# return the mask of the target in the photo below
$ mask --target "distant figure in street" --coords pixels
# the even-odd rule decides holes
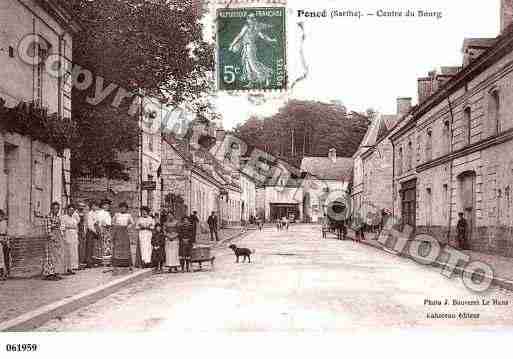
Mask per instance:
[[[468,226],[466,219],[464,218],[464,214],[465,213],[461,212],[458,214],[459,218],[459,219],[457,223],[457,237],[460,249],[466,249],[467,234],[467,230]]]
[[[276,224],[277,231],[281,231],[282,227],[281,221],[279,218],[275,220]]]
[[[150,214],[150,209],[144,205],[141,209],[141,216],[137,221],[136,226],[139,232],[139,248],[141,256],[142,266],[146,268],[150,267],[152,262],[151,259],[152,247],[151,242],[152,236],[152,232],[154,228],[154,221]]]
[[[169,268],[169,272],[170,274],[173,270],[178,271],[178,267],[180,266],[179,253],[178,222],[172,213],[168,213],[165,219],[164,224],[164,232],[166,241],[165,244],[165,266]]]
[[[0,209],[0,281],[3,281],[7,279],[9,271],[9,258],[6,254],[6,251],[8,255],[8,226],[7,218],[4,211]]]
[[[192,239],[193,243],[195,243],[197,238],[197,234],[198,226],[200,221],[197,215],[197,211],[193,211],[191,217],[190,215],[190,220],[192,224]]]
[[[45,280],[53,280],[53,281],[62,279],[63,278],[59,275],[65,273],[64,260],[63,230],[60,212],[60,204],[57,202],[52,202],[50,214],[45,218],[46,224],[47,241],[42,265],[42,275]]]
[[[65,262],[65,267],[66,275],[74,275],[79,266],[78,253],[78,225],[80,221],[78,214],[76,214],[74,206],[70,204],[67,208],[66,213],[62,217],[62,225],[64,229],[64,240]]]
[[[211,214],[208,218],[207,221],[209,227],[211,239],[211,241],[214,241],[214,234],[215,236],[215,241],[219,241],[218,234],[218,219],[216,214],[213,210]]]
[[[255,218],[255,221],[259,230],[261,231],[262,229],[262,220],[260,216],[258,214]]]
[[[131,214],[128,211],[128,205],[125,201],[119,204],[119,212],[114,215],[112,231],[112,265],[114,268],[113,274],[117,274],[121,272],[121,268],[131,268],[133,264],[132,261],[129,234],[129,228],[135,224]]]
[[[161,226],[158,222],[154,228],[152,237],[151,241],[152,247],[152,261],[154,268],[154,273],[163,273],[163,267],[165,263],[165,246],[166,238]]]
[[[178,227],[179,247],[179,255],[181,268],[182,272],[187,271],[185,272],[190,272],[190,266],[191,254],[193,245],[192,240],[192,225],[188,217],[184,216]]]

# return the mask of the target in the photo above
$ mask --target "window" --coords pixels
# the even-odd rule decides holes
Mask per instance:
[[[411,140],[408,144],[407,161],[407,168],[408,170],[412,169],[413,165],[413,148]]]
[[[401,148],[399,148],[397,168],[398,175],[402,175],[403,169],[403,149]]]
[[[153,137],[155,137],[151,134],[149,134],[148,137],[148,150],[151,152],[155,151],[154,150],[154,141]]]
[[[492,133],[493,135],[497,134],[501,132],[500,125],[500,96],[499,91],[496,89],[490,92],[489,105],[489,116],[490,126],[492,126]]]
[[[426,161],[431,161],[432,159],[432,130],[430,129],[427,130],[426,149]]]
[[[45,68],[46,58],[48,57],[51,45],[47,41],[40,37],[38,42],[34,45],[35,47],[34,51],[37,51],[38,58],[38,62],[36,72],[36,91],[34,100],[36,101],[36,104],[42,107],[44,104],[44,86]]]
[[[464,136],[466,142],[464,143],[469,144],[471,143],[471,108],[467,106],[464,110],[463,120]]]
[[[444,184],[443,187],[443,203],[442,210],[443,218],[448,218],[447,211],[449,204],[449,203],[448,185]]]
[[[426,188],[426,226],[431,226],[432,224],[432,192],[431,188]]]
[[[446,153],[449,153],[450,152],[451,142],[451,133],[450,122],[451,121],[447,120],[445,121],[444,122],[443,133],[444,149]]]

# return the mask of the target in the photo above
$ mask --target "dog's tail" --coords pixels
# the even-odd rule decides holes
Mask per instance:
[[[256,252],[256,250],[252,249],[251,250],[251,254],[255,254]]]

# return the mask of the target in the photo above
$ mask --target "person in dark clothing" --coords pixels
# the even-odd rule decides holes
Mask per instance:
[[[189,272],[190,270],[190,266],[191,254],[193,245],[192,240],[192,225],[188,217],[183,217],[182,220],[178,226],[179,250],[179,256],[182,272],[186,271]]]
[[[457,215],[459,215],[459,219],[457,223],[457,238],[459,245],[460,249],[466,249],[467,233],[467,231],[468,225],[463,213],[461,212]]]
[[[151,241],[152,249],[152,261],[154,268],[154,273],[163,273],[163,268],[165,261],[165,236],[162,230],[162,227],[160,223],[157,223],[154,228]]]
[[[190,216],[190,220],[192,224],[192,242],[195,243],[197,238],[197,233],[199,222],[200,222],[198,217],[197,215],[197,211],[193,211],[192,215]]]
[[[208,216],[207,222],[209,227],[211,239],[211,241],[214,241],[214,234],[215,236],[215,240],[218,241],[219,241],[218,234],[218,219],[216,213],[213,211],[209,217]]]

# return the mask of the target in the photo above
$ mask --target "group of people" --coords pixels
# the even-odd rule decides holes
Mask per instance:
[[[282,218],[278,218],[275,220],[276,226],[278,231],[286,230],[288,231],[290,223],[288,217],[284,216]]]
[[[149,207],[142,207],[140,217],[135,221],[129,211],[129,206],[124,202],[119,205],[112,217],[110,213],[110,201],[102,201],[99,207],[97,202],[93,201],[88,205],[81,203],[77,206],[69,205],[61,216],[59,203],[52,203],[50,213],[46,218],[46,226],[47,240],[44,257],[42,261],[42,275],[45,280],[61,280],[63,275],[73,275],[79,270],[100,266],[111,265],[113,275],[132,270],[134,266],[145,268],[154,267],[156,272],[162,272],[164,267],[168,267],[170,272],[181,270],[188,271],[192,247],[195,242],[199,219],[196,213],[177,219],[171,212],[160,219],[152,217]],[[131,244],[129,233],[132,228],[138,231],[135,264],[132,258]]]

